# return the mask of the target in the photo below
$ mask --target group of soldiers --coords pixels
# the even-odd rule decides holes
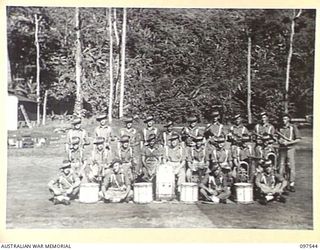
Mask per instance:
[[[220,121],[220,114],[217,110],[212,112],[213,121],[204,128],[199,128],[197,117],[187,117],[188,125],[177,130],[173,121],[168,121],[164,126],[165,130],[161,131],[154,125],[154,116],[148,116],[145,120],[145,127],[140,131],[133,127],[134,118],[128,117],[123,119],[124,125],[118,132],[116,137],[113,129],[108,125],[106,113],[96,117],[99,123],[94,132],[93,150],[90,159],[85,159],[84,154],[85,147],[90,144],[87,132],[81,126],[81,118],[75,118],[72,122],[73,128],[69,130],[67,135],[66,150],[68,159],[63,161],[59,175],[48,183],[49,189],[52,194],[54,204],[70,204],[70,200],[78,197],[80,183],[98,183],[100,188],[99,197],[106,202],[131,202],[133,195],[133,185],[137,182],[156,182],[157,169],[164,164],[171,165],[175,179],[175,196],[179,197],[182,183],[189,182],[197,183],[199,188],[199,199],[214,203],[226,203],[231,199],[234,183],[251,183],[254,188],[255,197],[262,205],[274,200],[284,203],[287,199],[283,196],[295,191],[295,144],[301,139],[297,126],[290,123],[290,117],[287,113],[282,116],[282,126],[277,129],[269,122],[268,114],[264,111],[260,115],[260,121],[250,132],[244,124],[242,115],[238,114],[234,116],[231,127],[223,125]]]

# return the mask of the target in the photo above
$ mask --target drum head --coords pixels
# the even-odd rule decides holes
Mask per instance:
[[[134,187],[141,187],[148,186],[152,186],[152,183],[144,182],[146,183],[141,182],[143,183],[136,183],[135,182]]]
[[[235,183],[234,185],[238,187],[245,187],[252,186],[252,184],[250,183]]]
[[[189,182],[187,183],[182,183],[181,186],[191,186],[191,187],[199,185],[196,183]]]

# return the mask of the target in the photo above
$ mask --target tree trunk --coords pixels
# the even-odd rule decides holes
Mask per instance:
[[[80,116],[81,115],[82,103],[81,83],[81,46],[80,27],[80,20],[79,7],[76,7],[75,11],[76,29],[76,51],[75,55],[76,67],[76,98],[75,109],[75,113]]]
[[[251,124],[252,122],[251,105],[251,46],[252,48],[251,42],[251,38],[252,37],[248,36],[248,46],[247,63],[247,107],[248,123]]]
[[[111,18],[112,14],[112,10],[110,7],[108,12],[108,10],[106,10],[106,14],[108,15],[109,35],[109,69],[110,87],[109,99],[108,112],[108,118],[110,124],[112,121],[113,94],[113,53],[113,46],[112,27],[112,22]]]
[[[301,15],[302,11],[301,8],[296,16],[296,10],[293,10],[293,16],[291,24],[291,30],[289,48],[289,52],[287,60],[286,77],[285,87],[284,102],[284,109],[285,113],[288,113],[289,109],[289,90],[290,72],[291,62],[293,51],[293,40],[295,32],[294,27],[295,29],[295,19],[299,17]]]
[[[119,84],[120,66],[120,50],[119,46],[120,44],[119,33],[117,27],[117,15],[116,8],[114,8],[113,13],[113,27],[115,38],[116,43],[117,51],[116,57],[114,61],[114,74],[115,72],[114,79],[114,83],[115,87],[113,101],[114,99],[114,103],[118,103],[119,88]]]
[[[36,79],[37,87],[36,91],[37,99],[37,125],[40,125],[40,50],[38,38],[39,27],[39,23],[40,19],[37,14],[34,15],[35,21],[35,36],[36,54]]]
[[[43,116],[42,125],[45,125],[46,121],[46,114],[47,100],[48,90],[45,90],[45,93],[43,105]]]
[[[121,73],[120,90],[120,94],[119,113],[119,118],[122,118],[123,116],[123,110],[124,94],[124,90],[125,72],[125,57],[126,39],[126,8],[124,8],[123,11],[123,25],[122,32],[121,51]]]

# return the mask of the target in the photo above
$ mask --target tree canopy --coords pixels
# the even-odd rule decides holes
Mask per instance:
[[[248,36],[252,37],[252,107],[254,115],[263,110],[269,111],[274,117],[283,110],[283,97],[286,73],[286,63],[289,47],[290,25],[293,9],[140,9],[132,8],[127,10],[127,27],[124,114],[144,116],[151,113],[160,121],[171,118],[181,121],[191,113],[198,115],[204,121],[208,121],[213,108],[217,108],[223,111],[224,120],[238,112],[246,114],[246,104],[247,44]],[[34,14],[42,16],[40,24],[41,76],[41,91],[49,90],[48,102],[49,108],[59,112],[64,112],[58,104],[64,103],[66,111],[72,112],[75,98],[75,31],[74,8],[44,7],[40,8],[22,7],[7,7],[7,34],[10,65],[13,78],[35,79]],[[85,109],[92,115],[107,109],[109,92],[109,59],[108,18],[105,8],[80,8],[82,55],[82,87]],[[313,112],[314,50],[315,42],[315,10],[304,10],[296,23],[291,71],[289,97],[291,114],[300,117]],[[121,35],[122,9],[118,8],[116,12],[117,36]],[[115,85],[119,83],[119,67],[114,67]],[[121,45],[119,41],[114,48],[115,54],[119,53]],[[115,108],[120,105],[115,94]],[[114,117],[118,115],[115,109]]]

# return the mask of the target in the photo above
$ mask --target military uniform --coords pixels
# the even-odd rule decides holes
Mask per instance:
[[[128,201],[133,198],[133,193],[130,187],[130,181],[127,174],[124,172],[120,171],[116,173],[112,171],[105,176],[102,184],[102,188],[101,188],[103,197],[106,201],[113,202],[117,202]]]
[[[143,179],[146,181],[150,181],[155,180],[156,170],[158,166],[162,163],[163,159],[163,147],[160,145],[155,145],[151,147],[152,146],[148,145],[143,148],[142,153],[142,161],[143,165],[142,169],[143,175]],[[155,135],[150,135],[147,141],[148,142],[152,141],[151,140],[155,141],[156,138]]]
[[[185,182],[186,178],[185,162],[186,158],[184,148],[180,145],[178,145],[174,147],[170,146],[165,146],[164,148],[165,154],[164,156],[166,160],[166,164],[171,165],[173,169],[174,173],[178,178],[177,182],[178,190],[179,192],[181,184]],[[177,139],[178,139],[177,135],[176,137],[172,137]]]
[[[65,172],[60,173],[53,179],[48,183],[49,190],[50,192],[53,196],[53,200],[54,204],[63,203],[67,205],[70,204],[68,200],[76,198],[79,192],[80,180],[77,174],[76,175],[72,169],[69,170],[71,171],[67,174],[63,173]],[[65,161],[64,160],[63,165],[60,169],[67,168],[71,168],[71,165],[69,161]]]
[[[279,142],[280,146],[279,151],[279,174],[284,175],[286,171],[285,170],[285,166],[286,160],[288,161],[290,170],[289,177],[289,182],[291,183],[289,184],[293,186],[295,179],[295,146],[293,145],[286,145],[288,146],[281,144],[286,140],[280,137]],[[286,125],[288,126],[283,126],[279,131],[283,136],[287,138],[287,141],[292,141],[301,138],[300,133],[296,126],[295,126],[291,124]]]
[[[255,132],[256,134],[261,136],[266,133],[273,136],[275,132],[275,129],[273,125],[268,122],[270,121],[265,121],[264,123],[260,124],[258,123],[255,127]],[[263,119],[263,117],[267,118],[267,113],[265,112],[261,112],[260,114],[260,118]]]
[[[137,170],[139,169],[133,169],[135,166],[133,151],[132,147],[124,148],[123,146],[119,145],[118,148],[118,157],[122,162],[122,167],[123,171],[127,174],[131,184],[134,180],[135,179],[134,175],[135,175],[136,176],[139,171]],[[133,175],[133,171],[134,173]]]
[[[80,176],[81,174],[81,170],[85,161],[83,155],[83,148],[80,147],[80,141],[79,137],[72,137],[71,144],[68,151],[68,159],[71,163],[71,167],[76,174]]]
[[[256,180],[255,178],[255,183],[259,193],[260,197],[266,198],[271,197],[267,200],[271,200],[275,198],[276,198],[283,193],[286,186],[287,186],[287,182],[280,174],[276,174],[273,170],[268,171],[264,170],[264,171],[257,173]],[[269,166],[271,170],[272,164],[271,160],[269,160],[264,163],[264,169],[268,167]],[[282,198],[282,202],[286,200]]]
[[[205,200],[208,201],[212,201],[216,203],[221,202],[226,203],[226,201],[231,195],[230,187],[228,184],[228,178],[220,172],[216,174],[214,173],[212,174],[208,173],[203,177],[199,186],[200,190],[200,198]],[[215,167],[212,172],[216,171]]]
[[[89,144],[88,137],[86,130],[83,129],[79,127],[75,127],[79,124],[81,124],[81,120],[80,118],[76,118],[72,121],[72,126],[73,124],[74,128],[72,128],[67,132],[66,139],[66,150],[68,153],[69,148],[72,144],[72,138],[74,137],[78,137],[80,141],[79,142],[80,147],[83,148],[84,146]]]
[[[187,150],[187,154],[186,159],[188,168],[186,172],[186,176],[187,182],[194,182],[198,183],[199,181],[199,175],[201,175],[201,172],[205,171],[208,167],[207,157],[207,153],[206,149],[204,145],[199,146],[201,147],[193,146],[195,147],[189,147]],[[198,140],[203,140],[199,138]]]
[[[190,145],[195,138],[199,136],[199,128],[195,126],[191,126],[192,124],[197,122],[199,120],[195,117],[188,117],[187,120],[190,124],[189,126],[185,127],[182,128],[181,133],[181,137],[182,141],[186,144],[186,146]]]

